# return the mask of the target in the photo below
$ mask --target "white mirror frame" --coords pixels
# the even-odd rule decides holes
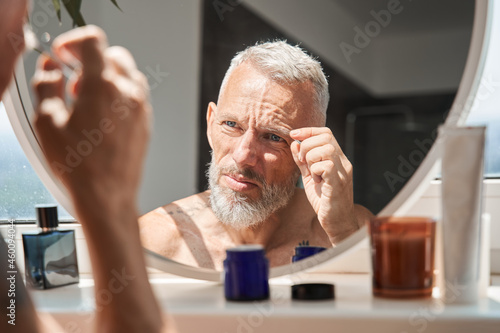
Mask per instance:
[[[63,185],[51,172],[26,114],[33,114],[33,106],[29,97],[29,90],[22,61],[18,61],[15,76],[3,100],[8,116],[14,131],[30,163],[43,183],[54,197],[71,215],[75,216],[73,207],[69,196]],[[460,125],[464,124],[477,93],[482,75],[489,41],[491,25],[493,0],[476,0],[473,28],[470,46],[464,72],[457,93],[450,112],[446,120],[446,125]],[[439,159],[439,152],[435,143],[419,167],[402,189],[378,215],[382,216],[393,215],[403,215],[423,193],[436,173]],[[295,263],[277,267],[270,270],[270,278],[295,273],[339,258],[346,255],[357,248],[368,235],[365,226],[349,237],[336,247]],[[191,278],[212,281],[221,281],[222,273],[214,270],[185,265],[159,255],[149,250],[145,251],[148,266],[176,275]]]

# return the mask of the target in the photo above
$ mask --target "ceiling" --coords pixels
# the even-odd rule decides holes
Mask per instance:
[[[431,0],[400,0],[397,8],[402,8],[401,12],[391,18],[391,23],[384,29],[386,33],[405,33],[416,30],[424,31],[425,30],[434,31],[438,29],[451,29],[468,28],[471,26],[474,9],[474,0],[441,0],[437,1]],[[348,12],[361,26],[374,19],[370,11],[378,12],[388,8],[388,3],[395,3],[395,0],[331,0]]]

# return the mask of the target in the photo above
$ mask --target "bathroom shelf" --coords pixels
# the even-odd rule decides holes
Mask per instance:
[[[180,332],[291,332],[395,332],[399,333],[424,332],[500,332],[500,286],[493,286],[488,289],[488,297],[482,299],[475,305],[443,305],[437,298],[414,300],[395,300],[375,298],[371,295],[370,278],[369,274],[308,274],[300,274],[293,277],[278,278],[271,281],[271,300],[245,303],[239,302],[229,302],[224,299],[222,284],[170,277],[152,278],[151,281],[158,299],[164,309],[173,317]],[[31,292],[39,311],[51,313],[56,320],[68,331],[80,329],[84,332],[90,330],[93,318],[94,305],[93,284],[92,279],[82,279],[80,284],[49,290]],[[331,301],[292,301],[290,297],[290,284],[305,282],[329,282],[335,284],[336,299]]]

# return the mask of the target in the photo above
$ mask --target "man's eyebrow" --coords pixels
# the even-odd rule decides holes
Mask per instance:
[[[259,130],[262,131],[270,132],[278,135],[285,139],[287,141],[293,141],[290,136],[290,130],[271,127],[265,126],[259,128]],[[235,121],[238,121],[238,117],[234,115],[223,112],[221,112],[217,114],[218,119],[231,119]]]
[[[261,127],[261,130],[274,133],[277,134],[285,139],[287,139],[292,140],[290,136],[290,130],[274,128],[270,127]]]
[[[229,113],[221,112],[217,112],[216,115],[218,119],[235,119],[237,118],[233,115],[227,114]]]

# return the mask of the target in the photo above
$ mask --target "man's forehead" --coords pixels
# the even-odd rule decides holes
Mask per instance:
[[[232,75],[231,75],[224,93],[225,97],[229,99],[250,98],[258,99],[259,98],[263,100],[274,104],[279,102],[284,103],[294,99],[293,92],[286,85],[280,84],[268,78],[257,71],[248,70],[237,71],[238,67]]]
[[[251,91],[264,89],[266,91],[272,89],[275,93],[286,96],[288,100],[295,99],[307,100],[307,102],[312,102],[312,96],[314,92],[314,87],[311,81],[291,83],[279,82],[279,80],[273,79],[262,70],[248,61],[245,61],[234,69],[228,79],[227,86],[226,88],[240,94],[244,94]]]
[[[242,64],[234,70],[229,79],[219,102],[219,104],[240,104],[248,102],[250,100],[257,101],[266,106],[271,110],[275,108],[281,109],[293,116],[304,111],[308,113],[312,108],[314,103],[313,95],[315,91],[311,90],[311,85],[307,82],[291,85],[279,83],[267,77],[250,66],[245,66]]]

